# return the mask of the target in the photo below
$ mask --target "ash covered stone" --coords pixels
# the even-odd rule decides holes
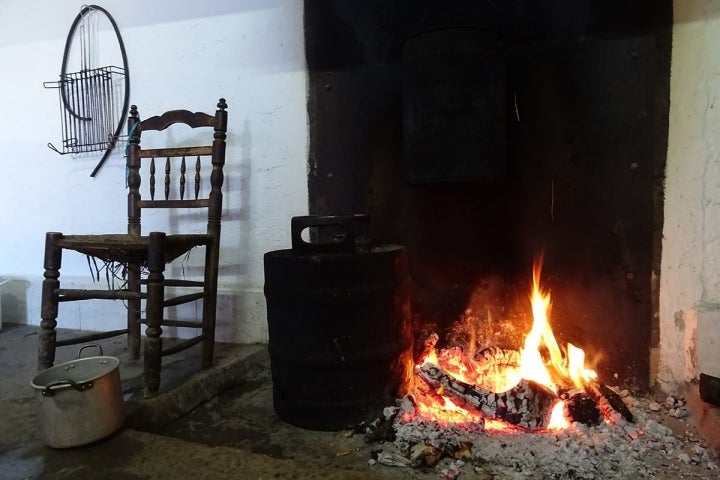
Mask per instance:
[[[674,408],[670,409],[669,413],[672,417],[679,418],[683,418],[688,416],[688,412],[687,409],[681,407],[679,408]]]
[[[438,422],[425,420],[419,418],[408,421],[396,420],[395,425],[396,438],[395,439],[395,444],[402,449],[409,449],[416,444],[423,442],[438,448],[442,448],[453,447],[458,448],[465,443],[472,443],[475,438],[484,432],[484,423],[476,423],[472,422],[451,424],[439,424]]]
[[[435,469],[435,475],[445,478],[459,478],[465,471],[471,479],[483,473],[489,478],[526,479],[564,478],[585,479],[630,478],[680,478],[688,468],[693,468],[693,478],[718,478],[718,460],[696,440],[676,437],[672,430],[651,417],[655,413],[648,410],[648,402],[640,402],[626,394],[621,396],[627,405],[637,405],[632,410],[634,423],[629,422],[617,412],[611,417],[613,423],[603,422],[593,427],[577,422],[564,431],[525,432],[517,430],[486,431],[482,424],[475,423],[442,425],[438,423],[401,415],[395,416],[394,428],[396,433],[394,442],[384,447],[408,458],[412,450],[434,452],[430,447],[443,451],[457,451],[464,445],[468,454],[461,460],[450,458],[443,459]],[[399,409],[407,412],[412,404],[407,404]]]
[[[665,406],[670,409],[684,407],[687,401],[683,398],[678,398],[672,395],[671,395],[666,398],[666,399],[664,403]]]

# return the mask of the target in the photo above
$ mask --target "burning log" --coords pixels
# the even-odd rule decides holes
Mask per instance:
[[[521,355],[518,350],[495,347],[488,347],[479,352],[475,357],[476,366],[475,367],[476,378],[474,378],[474,382],[482,388],[494,391],[504,391],[512,387],[520,371]]]
[[[420,363],[435,349],[436,345],[439,340],[438,334],[434,332],[430,332],[420,345],[421,345],[421,349],[414,355],[415,363]]]
[[[584,391],[580,390],[574,390],[560,396],[565,400],[566,416],[574,421],[579,422],[589,426],[599,425],[602,420],[602,413],[595,399],[591,395]]]
[[[634,417],[620,396],[608,387],[602,384],[594,383],[587,386],[588,393],[594,398],[598,405],[602,408],[607,405],[623,416],[628,422],[634,422]]]
[[[541,385],[527,380],[522,380],[514,387],[504,392],[496,393],[459,381],[436,366],[429,364],[416,366],[416,374],[433,388],[443,388],[443,393],[452,399],[454,403],[464,408],[478,413],[487,418],[499,419],[527,430],[540,430],[548,426],[554,405],[559,400],[555,393]]]
[[[518,368],[520,363],[521,357],[520,352],[517,350],[497,347],[487,347],[476,354],[475,359],[477,362],[487,370],[501,367],[508,368]]]

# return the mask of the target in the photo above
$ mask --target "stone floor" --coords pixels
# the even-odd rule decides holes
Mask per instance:
[[[40,432],[39,399],[29,384],[36,374],[37,327],[5,324],[0,332],[0,364],[4,370],[0,392],[0,476],[3,480],[58,479],[94,480],[183,479],[297,479],[334,478],[338,479],[409,478],[394,470],[367,470],[367,457],[348,457],[344,446],[333,445],[333,438],[346,439],[342,433],[326,433],[320,435],[286,425],[274,416],[268,388],[239,408],[261,410],[263,424],[244,429],[231,418],[207,418],[209,423],[201,427],[181,419],[201,405],[211,406],[221,392],[251,390],[261,384],[267,385],[269,365],[265,346],[217,345],[216,366],[200,371],[194,348],[164,359],[161,395],[151,400],[142,399],[141,362],[130,359],[122,337],[100,341],[105,355],[118,357],[127,417],[125,426],[116,434],[90,445],[66,449],[55,449],[45,446]],[[76,354],[75,347],[67,347],[58,353],[57,363],[73,360]],[[299,448],[294,454],[288,450],[294,445],[310,445],[307,449]],[[354,445],[363,446],[361,439],[348,439]],[[61,330],[59,335],[74,333]]]
[[[273,411],[269,363],[265,346],[217,345],[216,366],[200,371],[194,349],[164,359],[161,395],[151,400],[141,399],[141,362],[130,359],[122,338],[102,341],[104,354],[121,358],[120,369],[127,417],[125,425],[118,433],[91,445],[67,449],[54,449],[44,445],[38,427],[41,420],[37,410],[40,400],[29,384],[35,374],[37,327],[5,324],[0,332],[0,363],[4,370],[0,392],[0,479],[42,479],[202,479],[419,479],[439,478],[442,472],[436,469],[395,468],[368,462],[379,445],[366,443],[361,435],[352,435],[347,432],[315,432],[296,428],[281,421]],[[720,409],[708,406],[689,391],[688,406],[696,422],[676,421],[671,427],[683,436],[703,436],[708,446],[720,454]],[[682,471],[682,465],[668,477],[716,478],[717,472],[704,473],[696,466]],[[509,478],[482,468],[465,470],[461,478]],[[58,362],[73,360],[76,350],[68,346],[58,358]]]

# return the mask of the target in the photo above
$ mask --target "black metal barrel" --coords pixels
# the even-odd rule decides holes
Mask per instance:
[[[356,235],[359,216],[343,217],[296,217],[292,219],[293,249],[267,252],[264,257],[265,286],[274,407],[279,417],[290,424],[307,429],[332,431],[347,428],[378,417],[385,406],[392,405],[408,380],[411,364],[412,337],[410,329],[410,283],[406,250],[403,246],[389,245],[365,248]],[[309,226],[339,232],[330,243],[310,243],[302,240],[300,232]]]

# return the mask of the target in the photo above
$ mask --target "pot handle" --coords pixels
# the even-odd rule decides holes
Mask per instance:
[[[74,389],[77,391],[82,392],[92,388],[93,384],[92,382],[83,382],[79,383],[69,379],[64,380],[58,380],[50,383],[46,385],[41,392],[43,396],[48,397],[53,397],[57,391],[65,390],[65,388],[58,388],[61,387],[69,387]]]
[[[77,355],[77,359],[79,359],[81,354],[84,349],[89,348],[96,347],[99,351],[99,356],[103,356],[103,350],[100,344],[94,343],[92,344],[87,344],[82,346],[78,351]]]

